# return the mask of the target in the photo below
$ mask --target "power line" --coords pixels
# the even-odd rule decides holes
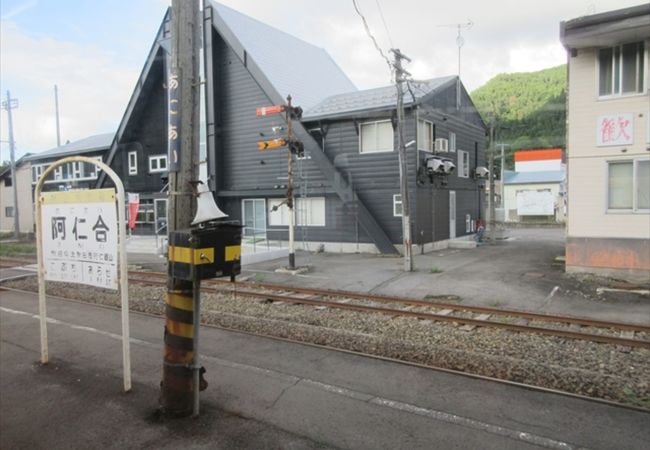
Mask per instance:
[[[394,46],[389,30],[387,26],[379,0],[376,0],[377,7],[379,11],[381,19],[385,29],[391,48],[395,47]]]
[[[371,32],[368,24],[366,19],[359,9],[358,5],[356,0],[352,0],[355,10],[362,20],[365,30],[368,36],[372,41],[375,47],[380,54],[382,58],[386,61],[392,74],[393,70],[393,66],[391,62],[380,47],[377,42],[375,38]]]

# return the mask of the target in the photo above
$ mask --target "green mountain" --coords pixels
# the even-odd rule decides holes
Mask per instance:
[[[495,142],[510,144],[506,151],[509,155],[507,167],[511,167],[512,152],[519,149],[534,148],[565,147],[566,89],[566,64],[536,72],[522,73],[499,74],[482,86],[471,93],[471,97],[485,121],[489,124],[493,119],[495,124]]]

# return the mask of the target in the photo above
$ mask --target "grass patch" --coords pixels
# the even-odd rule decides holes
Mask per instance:
[[[260,284],[264,282],[266,277],[265,276],[265,275],[260,273],[256,273],[254,277],[254,282]]]
[[[646,408],[650,407],[650,397],[639,397],[635,389],[630,387],[625,387],[623,390],[623,395],[627,401],[641,407]]]
[[[443,270],[436,266],[432,266],[430,270],[430,273],[435,274],[442,273],[443,271]]]
[[[35,243],[0,243],[0,256],[32,256],[36,255],[36,247]]]

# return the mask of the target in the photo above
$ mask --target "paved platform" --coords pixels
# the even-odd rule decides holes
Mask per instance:
[[[131,314],[134,391],[128,394],[121,393],[120,312],[96,306],[48,298],[51,364],[40,367],[36,295],[1,290],[0,299],[0,448],[254,448],[447,449],[608,448],[645,449],[650,445],[650,414],[646,413],[449,374],[322,349],[206,327],[202,328],[201,354],[209,387],[201,396],[203,415],[197,420],[159,421],[154,417],[161,371],[163,320],[139,314]]]

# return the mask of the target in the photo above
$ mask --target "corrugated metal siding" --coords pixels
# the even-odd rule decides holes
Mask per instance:
[[[118,151],[111,166],[122,179],[126,191],[138,193],[157,193],[163,188],[167,178],[167,172],[157,173],[149,173],[149,156],[167,154],[167,99],[166,92],[163,86],[163,76],[162,65],[158,64],[151,73],[153,87],[150,93],[139,101],[145,102],[142,106],[141,113],[131,119],[119,144]],[[129,151],[137,151],[138,175],[128,175],[128,157]]]
[[[270,101],[246,69],[244,65],[219,36],[214,43],[216,57],[215,66],[219,102],[215,105],[219,110],[217,117],[217,151],[220,157],[217,162],[219,190],[233,191],[257,189],[272,189],[277,185],[286,184],[287,168],[287,152],[286,148],[259,152],[256,142],[275,138],[271,130],[272,126],[286,126],[283,116],[256,117],[256,107],[271,105]],[[312,183],[324,184],[324,179],[314,164],[309,161],[304,161],[303,173]]]
[[[458,177],[458,151],[438,155],[452,159],[457,167],[456,172],[446,177],[447,185],[442,185],[439,176],[434,189],[427,178],[416,187],[417,208],[414,220],[414,241],[418,243],[431,242],[433,230],[432,223],[435,219],[435,240],[444,240],[449,238],[449,191],[456,191],[456,237],[467,235],[465,223],[466,214],[470,214],[472,220],[478,219],[484,212],[484,206],[480,204],[482,196],[478,186],[486,182],[472,179],[473,170],[478,166],[486,166],[485,154],[486,144],[485,131],[477,114],[472,112],[473,106],[468,103],[469,99],[466,95],[462,96],[461,111],[469,111],[460,114],[455,107],[455,86],[442,92],[419,107],[418,114],[419,118],[433,122],[435,129],[435,138],[449,139],[450,132],[456,133],[456,146],[458,150],[468,151],[469,156],[470,178]],[[419,165],[424,165],[424,161],[431,153],[418,151]],[[435,206],[432,195],[435,190]],[[435,207],[435,214],[431,210]]]
[[[241,198],[281,198],[285,191],[279,186],[286,184],[287,153],[285,149],[261,152],[257,151],[257,141],[273,138],[270,127],[285,124],[281,116],[259,118],[254,114],[257,107],[271,104],[270,100],[249,73],[244,64],[216,33],[214,43],[217,120],[217,180],[221,198],[218,203],[232,218],[241,219]],[[387,110],[385,116],[368,119],[329,121],[306,123],[306,129],[321,127],[325,135],[323,151],[334,165],[353,187],[393,243],[402,243],[401,218],[393,216],[393,195],[400,193],[398,152],[359,154],[358,123],[391,118],[392,112]],[[306,240],[333,242],[372,242],[357,225],[354,202],[345,203],[336,196],[323,194],[332,190],[318,168],[309,160],[304,160],[302,176],[309,196],[326,196],[326,227],[304,227]],[[468,210],[474,219],[478,216],[478,194],[476,181],[472,179],[459,179],[455,174],[450,176],[448,187],[438,190],[436,198],[436,240],[449,238],[448,190],[452,189],[457,191],[457,236],[465,235],[465,214]],[[417,151],[413,145],[407,150],[411,212],[413,223],[413,242],[418,243],[431,242],[432,226],[431,185],[418,186],[416,180],[419,163],[428,153]],[[471,169],[475,169],[474,145],[479,146],[479,164],[484,164],[485,135],[483,129],[466,123],[451,113],[445,122],[431,103],[423,106],[420,112],[428,112],[436,125],[437,137],[447,137],[450,129],[456,132],[458,148],[469,151]],[[405,143],[417,138],[417,122],[415,112],[408,110],[405,125]],[[270,239],[287,239],[286,227],[268,227]],[[455,99],[455,90],[443,91],[444,103]],[[298,229],[297,238],[302,238],[303,230]],[[451,157],[457,162],[457,153],[450,153]],[[297,186],[295,195],[300,196],[301,191]],[[393,148],[397,149],[396,133]]]

